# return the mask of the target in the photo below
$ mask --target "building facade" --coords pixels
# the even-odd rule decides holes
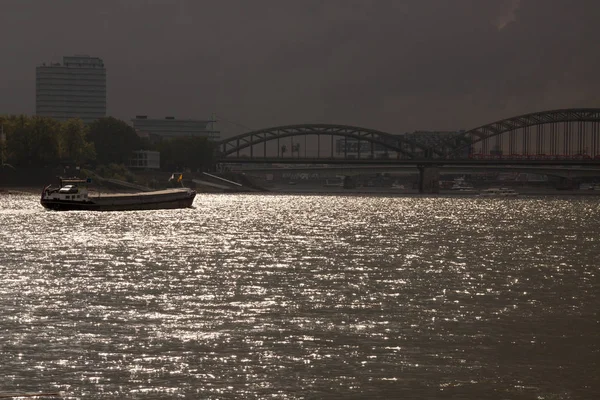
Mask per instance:
[[[345,155],[350,158],[358,158],[360,152],[360,158],[370,158],[372,149],[375,158],[389,158],[391,151],[389,151],[381,144],[375,142],[372,146],[370,141],[364,140],[359,141],[353,138],[341,138],[336,140],[335,145],[335,153],[339,156]]]
[[[406,150],[419,156],[425,156],[421,147],[432,148],[442,151],[448,151],[453,149],[456,144],[456,139],[460,134],[464,133],[464,130],[459,130],[457,131],[418,131],[403,134],[403,137],[410,143],[415,143],[412,145],[407,143],[403,143],[402,147]],[[464,158],[467,158],[471,149],[467,148],[462,150],[457,156]],[[414,144],[420,145],[420,147],[415,145]]]
[[[390,144],[418,157],[425,157],[426,155],[422,148],[448,149],[453,147],[453,139],[465,131],[416,131],[411,133],[404,133],[393,136],[399,140],[391,140]],[[359,156],[359,149],[361,158],[370,158],[372,149],[374,158],[396,158],[396,152],[387,149],[384,145],[376,143],[371,148],[371,143],[366,140],[359,141],[353,138],[342,138],[336,140],[335,149],[338,156],[345,155],[351,158],[355,158]],[[467,148],[462,150],[461,156],[468,157],[470,149]]]
[[[220,138],[220,132],[214,129],[215,120],[176,119],[173,117],[166,117],[163,119],[149,118],[146,116],[137,116],[132,120],[133,126],[137,133],[142,137],[147,137],[153,141],[181,137],[204,137],[217,142]]]
[[[150,169],[160,169],[160,152],[156,151],[142,150],[137,150],[132,153],[132,157],[129,161],[129,167],[133,168]]]
[[[73,56],[71,57],[63,57],[63,63],[46,64],[36,67],[36,115],[50,117],[63,121],[72,118],[79,118],[88,123],[106,116],[106,69],[101,58],[86,56]]]

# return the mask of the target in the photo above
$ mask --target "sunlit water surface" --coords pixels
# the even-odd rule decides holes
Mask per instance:
[[[131,212],[52,212],[42,209],[35,195],[5,195],[0,198],[0,392],[62,391],[64,399],[280,398],[420,398],[591,399],[600,397],[600,283],[600,201],[596,198],[530,198],[508,199],[261,195],[199,195],[193,209]]]

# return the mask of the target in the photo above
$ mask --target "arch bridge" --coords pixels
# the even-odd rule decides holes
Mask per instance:
[[[465,131],[437,137],[421,133],[399,135],[356,126],[325,124],[304,124],[273,127],[249,132],[218,141],[218,160],[224,162],[249,161],[255,159],[293,159],[309,161],[324,160],[351,161],[358,164],[362,160],[390,159],[404,160],[487,159],[491,160],[508,159],[533,159],[542,160],[551,158],[557,160],[589,159],[600,158],[600,108],[578,108],[553,110],[531,113],[500,120]]]
[[[303,151],[305,156],[310,151],[311,159],[330,158],[358,159],[363,158],[374,158],[376,154],[395,153],[397,158],[414,158],[416,154],[429,151],[429,146],[401,136],[372,129],[346,125],[322,124],[300,124],[274,127],[253,131],[222,140],[217,143],[220,159],[227,157],[232,160],[259,157],[277,156],[283,158],[288,152],[293,159],[295,153],[299,159]],[[307,140],[311,136],[310,147]]]
[[[600,108],[578,108],[576,109],[560,109],[531,113],[504,119],[481,126],[456,135],[441,146],[431,150],[438,158],[460,158],[466,154],[473,158],[513,158],[520,159],[525,158],[586,159],[600,156]]]
[[[465,131],[453,133],[435,133],[420,132],[398,135],[371,129],[346,125],[316,124],[287,125],[253,131],[222,140],[218,144],[217,163],[246,163],[250,162],[312,164],[405,164],[416,165],[420,172],[420,188],[422,192],[436,191],[437,167],[445,165],[581,165],[600,167],[600,108],[571,108],[530,113],[500,120]]]

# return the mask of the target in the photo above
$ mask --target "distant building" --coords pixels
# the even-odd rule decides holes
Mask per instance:
[[[338,156],[342,155],[346,155],[350,158],[358,158],[360,148],[360,158],[371,158],[371,148],[373,151],[374,158],[388,158],[391,151],[387,150],[384,145],[377,143],[371,144],[371,142],[364,140],[359,141],[354,138],[342,138],[335,141],[335,151]]]
[[[419,156],[424,156],[423,152],[419,146],[408,144],[409,143],[419,144],[422,147],[448,151],[454,148],[457,144],[456,138],[457,138],[465,131],[461,130],[459,131],[416,131],[411,133],[407,133],[400,135],[405,139],[407,139],[408,143],[403,144],[403,148]],[[467,158],[470,152],[470,147],[462,148],[461,153],[457,156]]]
[[[391,146],[398,147],[408,153],[423,157],[425,156],[423,148],[447,149],[452,147],[454,143],[452,139],[456,137],[464,131],[416,131],[411,133],[406,133],[395,135],[390,138],[377,138],[380,140],[388,141]],[[371,143],[366,139],[359,141],[354,138],[342,138],[336,140],[335,149],[337,155],[345,154],[351,158],[358,157],[358,151],[360,145],[360,158],[369,158],[371,155]],[[396,157],[396,152],[389,150],[383,144],[375,143],[372,148],[374,158],[381,158]],[[468,148],[463,154],[466,158],[469,153]]]
[[[129,161],[129,167],[133,168],[152,169],[160,169],[160,152],[156,151],[141,150],[133,151],[132,157]]]
[[[60,120],[65,120],[78,117],[87,123],[106,116],[106,70],[103,62],[100,58],[87,56],[73,56],[71,57],[63,57],[63,63],[47,64],[36,67],[36,115],[50,117]]]
[[[154,141],[179,137],[204,137],[217,142],[220,138],[220,132],[214,129],[215,120],[176,119],[173,117],[166,117],[162,119],[149,118],[146,116],[137,116],[132,120],[134,128],[139,136],[148,138]]]

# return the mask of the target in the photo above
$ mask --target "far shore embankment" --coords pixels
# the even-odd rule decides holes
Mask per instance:
[[[458,197],[475,197],[483,187],[477,187],[475,191],[442,190],[438,193],[432,194],[422,194],[408,184],[406,188],[363,186],[352,188],[344,188],[340,186],[325,186],[321,183],[315,182],[270,182],[252,179],[244,174],[227,173],[216,176],[212,174],[194,173],[184,173],[183,184],[194,189],[199,193],[236,193],[316,195],[363,195],[404,197],[433,197],[437,196]],[[12,169],[0,168],[0,196],[17,194],[40,195],[44,187],[50,184],[56,185],[58,181],[56,170],[40,168],[26,168]],[[137,173],[133,176],[137,187],[127,187],[126,182],[120,185],[118,180],[93,177],[89,189],[91,194],[95,194],[144,191],[141,186],[156,189],[161,189],[169,186],[171,174],[167,172],[146,171]],[[600,190],[559,190],[548,185],[542,186],[526,186],[522,184],[510,186],[521,196],[600,196]],[[507,185],[508,183],[499,184],[495,186]]]
[[[10,195],[17,194],[15,195],[30,194],[41,194],[41,192],[43,188],[41,187],[0,187],[0,196],[3,195]]]
[[[32,195],[41,195],[42,190],[48,185],[43,185],[38,187],[28,186],[25,187],[21,186],[8,186],[0,187],[0,195],[21,195],[25,194]],[[91,189],[89,193],[115,193],[120,191],[107,188],[99,188],[96,190]]]
[[[367,188],[361,187],[349,189],[313,186],[311,187],[286,187],[284,185],[277,187],[272,187],[266,192],[253,192],[255,194],[286,195],[284,194],[297,195],[363,195],[405,197],[478,197],[478,191],[468,193],[448,190],[443,190],[438,193],[430,194],[423,194],[411,189],[407,190],[397,190],[386,188]],[[521,196],[567,196],[590,197],[600,197],[600,191],[596,190],[558,190],[550,188],[521,188],[515,191]],[[0,196],[7,195],[40,195],[44,186],[6,186],[0,188]],[[117,188],[98,187],[89,189],[92,194],[115,193],[124,191]],[[198,193],[220,193],[209,190],[205,191],[201,188],[196,188]],[[240,192],[241,193],[247,194],[252,192]],[[234,194],[230,192],[227,194]]]

